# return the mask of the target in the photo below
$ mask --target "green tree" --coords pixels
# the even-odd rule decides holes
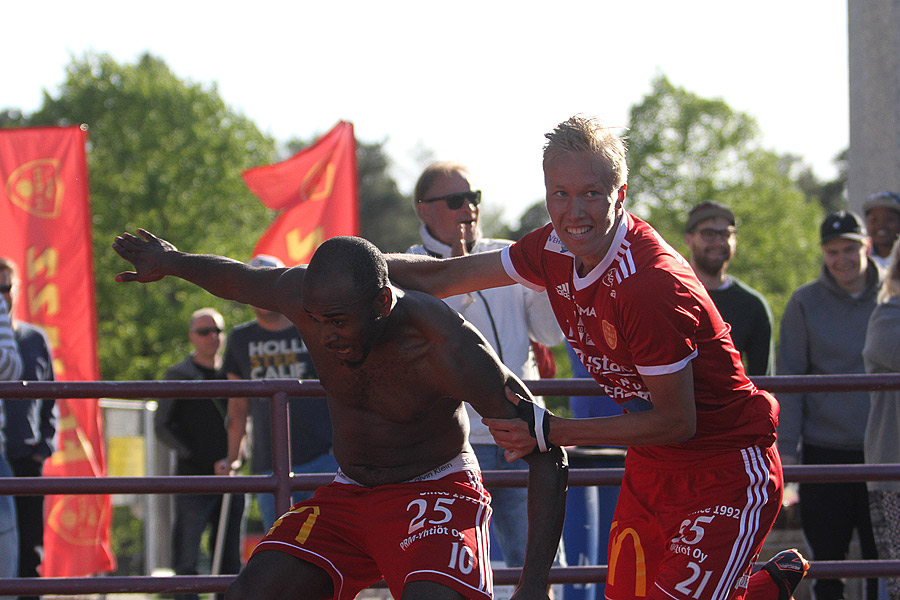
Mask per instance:
[[[628,132],[629,162],[628,196],[631,210],[651,223],[669,243],[684,252],[683,227],[688,210],[699,202],[713,200],[730,206],[740,220],[738,250],[729,272],[761,291],[769,300],[776,318],[776,326],[790,293],[798,286],[815,277],[821,258],[818,243],[818,226],[822,217],[822,210],[817,198],[808,199],[793,173],[802,168],[795,157],[781,156],[760,147],[759,130],[752,116],[732,110],[722,99],[705,99],[673,85],[663,75],[654,79],[651,92],[632,108]]]
[[[388,175],[390,160],[384,151],[382,142],[370,143],[359,142],[357,146],[357,165],[359,184],[360,235],[369,240],[385,252],[403,252],[413,244],[420,243],[419,230],[419,220],[413,207],[411,197],[404,195],[399,191],[396,181]]]
[[[143,226],[188,251],[220,254],[246,259],[273,216],[248,190],[240,177],[243,169],[275,160],[274,142],[261,133],[249,119],[227,107],[214,86],[208,87],[179,80],[161,60],[146,53],[133,65],[120,65],[107,55],[89,54],[67,66],[66,78],[57,97],[46,95],[42,107],[26,121],[31,125],[64,125],[86,123],[89,127],[89,165],[99,332],[99,353],[103,379],[159,379],[165,367],[179,360],[187,349],[187,322],[191,311],[206,305],[221,310],[229,326],[251,316],[246,307],[218,299],[182,281],[170,278],[149,286],[115,284],[113,275],[127,266],[110,247],[116,234]]]
[[[826,214],[847,208],[846,188],[847,184],[848,160],[848,150],[845,149],[835,157],[833,161],[837,167],[838,173],[835,179],[830,181],[820,181],[810,167],[804,167],[797,178],[797,183],[808,199],[818,201]]]
[[[503,226],[495,236],[513,240],[518,240],[528,233],[545,225],[550,222],[550,218],[546,208],[546,202],[540,199],[528,207],[523,213],[519,219],[518,226],[514,228],[507,225]]]

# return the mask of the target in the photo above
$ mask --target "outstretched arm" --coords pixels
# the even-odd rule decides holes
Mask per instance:
[[[478,290],[509,285],[516,283],[505,272],[501,259],[501,250],[466,255],[448,259],[439,259],[421,255],[401,254],[385,254],[390,278],[403,288],[422,291],[442,298]]]
[[[122,272],[116,275],[116,282],[155,282],[166,276],[178,277],[194,284],[217,296],[257,307],[281,312],[278,294],[274,293],[279,279],[287,270],[282,268],[256,268],[222,256],[191,254],[178,251],[175,246],[143,229],[138,229],[139,237],[127,232],[116,237],[113,248],[120,256],[132,264],[135,270]],[[299,296],[299,284],[295,291]],[[301,274],[297,281],[303,280]]]

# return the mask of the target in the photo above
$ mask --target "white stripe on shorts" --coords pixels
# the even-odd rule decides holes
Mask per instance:
[[[751,447],[741,450],[748,479],[747,492],[747,501],[740,518],[738,535],[732,547],[732,552],[716,588],[712,596],[712,600],[727,600],[732,594],[740,578],[744,573],[749,562],[753,557],[749,555],[753,551],[754,540],[759,530],[761,512],[769,500],[767,488],[769,473],[764,451],[758,447]]]

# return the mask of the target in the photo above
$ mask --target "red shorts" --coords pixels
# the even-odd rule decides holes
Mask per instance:
[[[781,503],[783,478],[780,458],[774,446],[769,448],[753,447],[727,454],[710,456],[688,463],[665,463],[629,455],[609,538],[609,569],[605,593],[609,600],[644,598],[698,600],[741,600],[746,592],[750,569],[760,553],[764,539],[774,523]]]
[[[472,599],[488,600],[492,597],[493,583],[489,555],[490,494],[484,489],[480,472],[463,469],[437,479],[379,486],[372,488],[335,481],[317,490],[313,498],[295,505],[275,523],[253,552],[275,550],[287,553],[319,566],[331,574],[335,589],[335,600],[350,600],[367,587],[384,578],[395,598],[400,598],[405,584],[412,580],[436,581]]]

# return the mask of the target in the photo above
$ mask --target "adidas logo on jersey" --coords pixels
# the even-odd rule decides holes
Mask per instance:
[[[557,286],[556,291],[559,295],[567,299],[567,300],[571,300],[569,289],[569,283],[564,283]]]

